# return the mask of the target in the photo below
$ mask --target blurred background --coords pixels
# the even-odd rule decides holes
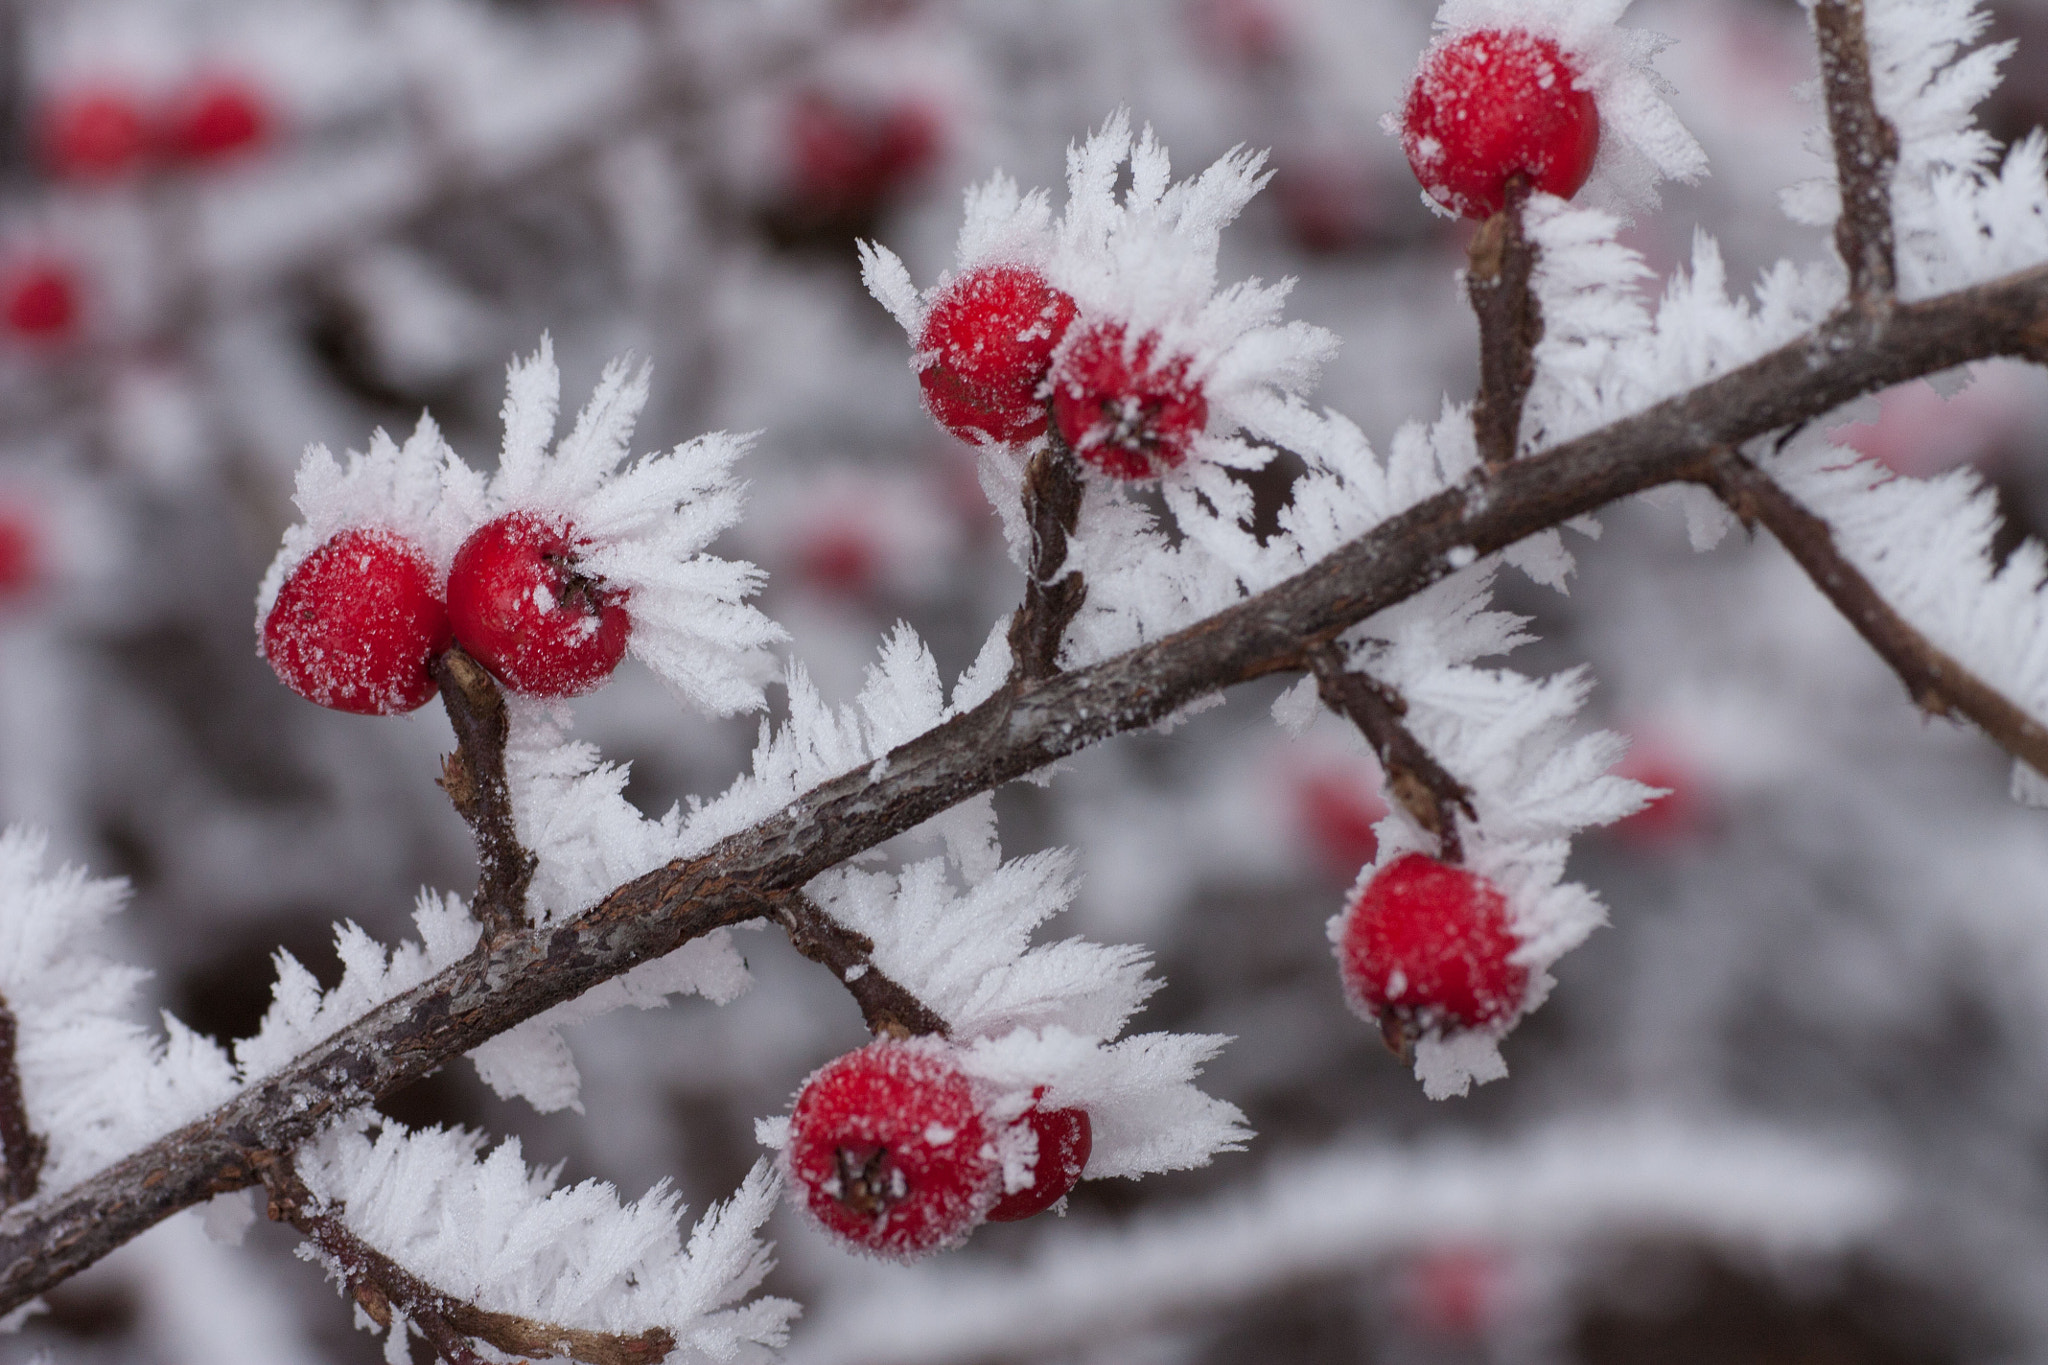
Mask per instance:
[[[961,189],[997,169],[1057,189],[1064,148],[1121,104],[1155,125],[1188,173],[1238,142],[1272,149],[1273,184],[1225,239],[1224,278],[1296,276],[1292,311],[1345,339],[1319,393],[1384,447],[1399,424],[1472,392],[1475,330],[1454,281],[1469,228],[1431,217],[1379,117],[1398,104],[1434,7],[1414,0],[7,0],[0,4],[0,818],[50,829],[56,854],[134,884],[117,951],[153,967],[159,1004],[223,1040],[254,1030],[280,945],[332,982],[335,921],[402,937],[416,887],[471,884],[468,836],[431,780],[449,737],[438,707],[379,721],[322,711],[285,691],[253,652],[253,592],[287,522],[292,472],[308,442],[351,449],[430,410],[472,463],[491,463],[505,362],[552,332],[574,404],[608,357],[632,349],[656,367],[643,450],[715,429],[759,430],[750,518],[722,549],[772,572],[764,602],[828,697],[850,698],[885,629],[906,618],[954,674],[1020,591],[966,450],[922,414],[903,335],[858,285],[853,240],[878,237],[928,282],[950,262]],[[773,1288],[807,1304],[791,1358],[808,1362],[1483,1362],[1893,1364],[2048,1358],[2048,824],[2006,800],[2006,763],[1976,735],[1929,722],[1769,542],[1691,552],[1680,514],[1651,500],[1611,510],[1567,597],[1507,576],[1502,596],[1542,637],[1508,661],[1531,672],[1590,665],[1598,719],[1636,738],[1624,770],[1672,794],[1575,852],[1613,922],[1561,965],[1556,994],[1506,1042],[1510,1079],[1435,1105],[1343,1005],[1323,926],[1372,850],[1378,775],[1364,743],[1331,718],[1289,740],[1255,687],[1170,734],[1122,738],[998,799],[1007,854],[1072,843],[1086,879],[1064,933],[1149,944],[1168,983],[1138,1025],[1235,1034],[1206,1087],[1246,1109],[1258,1141],[1200,1173],[1082,1185],[1067,1217],[981,1229],[966,1250],[913,1269],[855,1259],[783,1213]],[[672,1179],[696,1207],[730,1192],[756,1155],[752,1119],[780,1111],[805,1073],[863,1039],[852,1002],[775,934],[741,935],[757,985],[735,1004],[620,1013],[573,1032],[587,1113],[536,1117],[454,1065],[389,1102],[404,1121],[476,1124],[631,1195]],[[63,1287],[0,1359],[219,1365],[373,1361],[379,1348],[279,1228],[218,1244],[187,1214]],[[1793,0],[1642,0],[1629,19],[1675,38],[1658,62],[1715,170],[1635,223],[1629,238],[1661,276],[1689,260],[1696,229],[1719,238],[1739,289],[1774,260],[1828,249],[1777,214],[1776,191],[1816,173],[1806,18]],[[2019,366],[1989,366],[1863,404],[1839,439],[1909,476],[1970,464],[1999,490],[2014,540],[2048,525],[2048,380]],[[745,764],[756,721],[705,722],[632,662],[575,713],[648,811],[721,789]],[[2009,141],[2048,115],[2048,2],[1999,0],[1994,36],[2021,40],[1986,126]]]

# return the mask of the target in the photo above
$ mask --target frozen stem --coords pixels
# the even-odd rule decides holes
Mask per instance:
[[[0,1147],[4,1147],[4,1168],[0,1168],[0,1208],[21,1203],[36,1195],[47,1148],[46,1140],[31,1129],[26,1111],[16,1057],[18,1022],[4,998],[0,998]]]
[[[1456,863],[1462,861],[1462,846],[1457,826],[1457,813],[1476,820],[1470,790],[1444,769],[1405,725],[1406,703],[1398,692],[1366,674],[1347,670],[1341,651],[1333,645],[1311,650],[1309,657],[1323,704],[1352,720],[1371,745],[1385,774],[1387,790],[1414,821],[1438,839],[1442,861]],[[1389,1045],[1400,1055],[1406,1055],[1390,1038]]]
[[[445,758],[439,783],[475,836],[480,874],[471,909],[489,941],[523,927],[526,917],[526,894],[538,860],[519,843],[505,771],[505,751],[509,736],[509,719],[503,694],[485,668],[458,647],[438,657],[432,666],[459,747]]]
[[[1056,577],[1067,559],[1068,538],[1077,523],[1083,490],[1077,460],[1060,435],[1056,424],[1049,423],[1047,437],[1027,466],[1022,494],[1031,543],[1024,600],[1011,625],[1009,635],[1015,679],[1029,682],[1049,677],[1058,671],[1058,656],[1064,633],[1085,600],[1086,584],[1077,569]]]
[[[946,1034],[950,1030],[945,1020],[900,984],[878,970],[870,959],[875,944],[866,936],[837,923],[809,897],[799,892],[783,899],[776,915],[797,951],[810,960],[828,968],[854,998],[872,1035],[898,1038]]]
[[[1874,97],[1863,0],[1816,0],[1813,11],[1828,123],[1841,203],[1835,234],[1837,248],[1849,272],[1851,302],[1859,311],[1889,302],[1897,286],[1890,186],[1900,147],[1895,127],[1879,113]]]
[[[1542,311],[1530,285],[1539,250],[1526,236],[1523,218],[1531,187],[1526,176],[1517,173],[1507,180],[1504,208],[1484,222],[1468,249],[1467,293],[1479,323],[1481,379],[1472,414],[1478,449],[1488,467],[1500,467],[1514,458],[1517,452],[1524,401],[1534,378],[1533,350],[1543,335]]]

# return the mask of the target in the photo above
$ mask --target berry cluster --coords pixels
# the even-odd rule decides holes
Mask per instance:
[[[264,144],[276,122],[268,100],[256,86],[237,75],[214,73],[198,76],[154,103],[146,101],[120,84],[87,84],[52,96],[37,120],[42,161],[54,176],[74,181],[103,182],[125,177],[152,165],[210,165]]]
[[[963,440],[1028,441],[1055,423],[1061,438],[1084,462],[1122,480],[1149,478],[1181,466],[1209,418],[1206,398],[1186,356],[1164,353],[1155,330],[1134,336],[1120,319],[1099,319],[1076,328],[1076,301],[1028,266],[997,264],[975,268],[946,287],[934,302],[918,342],[919,380],[933,418]]]
[[[785,1154],[788,1175],[810,1213],[829,1231],[859,1250],[905,1260],[960,1242],[982,1221],[1016,1221],[1046,1211],[1061,1201],[1079,1180],[1091,1150],[1091,1124],[1085,1109],[1043,1109],[1041,1087],[1022,1116],[1005,1125],[994,1118],[984,1095],[943,1041],[882,1039],[827,1064],[806,1081],[795,1102]],[[1023,1159],[1005,1162],[1006,1152]]]
[[[1521,942],[1512,925],[1504,896],[1491,881],[1466,869],[1447,865],[1420,853],[1406,853],[1379,869],[1331,929],[1346,992],[1360,1013],[1379,1024],[1390,1040],[1496,1027],[1509,1023],[1523,1006],[1528,991],[1528,970],[1512,959]]]
[[[443,589],[424,550],[387,528],[355,528],[340,532],[313,551],[287,576],[262,627],[262,653],[285,684],[309,701],[355,714],[396,714],[416,709],[437,693],[430,664],[453,643],[459,644],[503,682],[519,692],[552,699],[578,695],[599,685],[622,660],[630,632],[625,593],[584,572],[574,525],[528,512],[512,512],[474,530],[456,552]]]

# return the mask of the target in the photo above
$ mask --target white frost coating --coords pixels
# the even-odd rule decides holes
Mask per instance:
[[[944,1261],[893,1273],[887,1283],[865,1283],[816,1305],[789,1365],[843,1365],[882,1359],[909,1365],[1002,1355],[1053,1356],[1162,1320],[1246,1301],[1388,1255],[1480,1241],[1554,1258],[1587,1241],[1673,1236],[1775,1255],[1828,1254],[1872,1235],[1896,1205],[1896,1180],[1887,1168],[1835,1144],[1818,1146],[1766,1129],[1682,1123],[1670,1117],[1623,1115],[1548,1126],[1514,1140],[1484,1147],[1356,1148],[1280,1165],[1259,1183],[1182,1212],[1111,1230],[1067,1224],[1048,1230],[1022,1262],[979,1268]]]
[[[306,1184],[357,1236],[439,1290],[484,1308],[563,1326],[622,1334],[666,1327],[679,1341],[670,1361],[767,1361],[784,1341],[798,1305],[772,1296],[748,1300],[773,1264],[758,1234],[778,1197],[771,1164],[759,1161],[730,1201],[707,1209],[684,1243],[678,1222],[684,1208],[664,1185],[623,1206],[612,1187],[594,1180],[556,1189],[554,1172],[530,1170],[515,1137],[484,1153],[482,1135],[462,1130],[409,1130],[389,1120],[361,1114],[301,1150],[297,1165]]]

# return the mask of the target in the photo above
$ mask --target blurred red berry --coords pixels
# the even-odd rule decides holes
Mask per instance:
[[[971,441],[981,434],[1002,442],[1023,442],[1045,431],[1047,420],[1043,389],[1054,351],[1075,315],[1075,304],[1067,294],[1052,287],[1036,270],[1014,265],[981,266],[948,285],[934,305],[919,340],[920,384],[932,417],[959,438]]]
[[[1190,0],[1189,17],[1200,45],[1218,59],[1250,67],[1274,64],[1286,55],[1287,22],[1272,0]]]
[[[269,138],[274,120],[268,100],[258,88],[237,76],[217,74],[195,79],[170,100],[160,136],[166,156],[193,163],[215,162],[260,146]]]
[[[1481,29],[1436,42],[1425,55],[1401,115],[1401,144],[1428,197],[1458,216],[1486,219],[1504,206],[1507,181],[1517,173],[1528,176],[1533,188],[1568,199],[1589,177],[1599,145],[1599,117],[1594,95],[1573,85],[1580,73],[1552,40],[1521,30]]]
[[[969,1080],[942,1042],[883,1039],[828,1063],[805,1082],[792,1113],[786,1157],[791,1181],[810,1213],[830,1232],[862,1251],[906,1260],[960,1241],[983,1219],[1001,1188],[1000,1167],[987,1125]]]
[[[139,102],[123,89],[108,85],[82,87],[52,95],[40,114],[38,134],[42,157],[49,171],[60,178],[84,181],[113,179],[138,169],[148,149],[147,123]]]
[[[1615,837],[1644,846],[1670,846],[1700,833],[1708,822],[1699,774],[1675,754],[1650,743],[1638,742],[1615,769],[1615,774],[1665,791],[1642,809],[1607,827]]]
[[[7,326],[18,336],[39,341],[64,340],[75,330],[79,311],[79,288],[72,268],[58,260],[42,260],[19,264],[0,276],[0,298],[4,298]]]
[[[1487,878],[1418,853],[1407,853],[1377,871],[1343,918],[1336,949],[1345,986],[1355,1006],[1386,1028],[1390,1022],[1412,1033],[1485,1027],[1510,1019],[1520,1007],[1527,987],[1527,970],[1509,959],[1521,943],[1510,925],[1505,898]]]
[[[610,675],[624,656],[630,632],[626,593],[582,571],[574,526],[517,511],[500,517],[473,532],[455,554],[448,581],[448,609],[455,636],[460,645],[507,685],[529,695],[560,698],[588,692]]]
[[[1375,826],[1389,809],[1376,790],[1359,774],[1325,770],[1309,772],[1299,778],[1294,791],[1300,822],[1309,839],[1333,873],[1348,880],[1377,856],[1378,844]]]
[[[1429,1335],[1446,1341],[1467,1342],[1480,1338],[1499,1311],[1504,1269],[1500,1255],[1485,1247],[1453,1246],[1434,1248],[1419,1255],[1407,1270],[1402,1304],[1414,1325]]]
[[[0,504],[0,597],[16,598],[35,587],[41,576],[40,534],[27,509],[14,505]]]
[[[1181,465],[1208,420],[1208,405],[1200,384],[1190,376],[1187,356],[1157,357],[1159,334],[1148,332],[1131,343],[1121,322],[1098,322],[1071,338],[1055,364],[1052,385],[1055,419],[1063,438],[1079,457],[1112,476],[1127,479],[1151,478]]]
[[[845,523],[819,527],[807,535],[798,551],[796,568],[799,576],[813,586],[850,597],[862,597],[872,593],[880,568],[880,554],[872,536],[862,527]]]
[[[819,91],[807,91],[792,105],[788,128],[796,179],[794,190],[806,215],[828,221],[858,221],[872,215],[933,165],[940,147],[940,123],[935,111],[920,103],[903,101],[877,111],[854,109]]]
[[[1084,1171],[1092,1148],[1092,1125],[1087,1111],[1078,1108],[1042,1109],[1035,1104],[1019,1122],[1029,1125],[1037,1137],[1037,1154],[1032,1169],[1033,1183],[1026,1188],[1003,1195],[985,1216],[991,1222],[1021,1221],[1052,1208],[1072,1190]]]
[[[342,531],[315,550],[288,575],[262,627],[262,653],[282,681],[302,697],[326,707],[358,714],[383,715],[411,711],[435,696],[437,685],[428,671],[432,659],[450,646],[448,612],[434,590],[432,567],[419,547],[389,530],[369,528]]]

